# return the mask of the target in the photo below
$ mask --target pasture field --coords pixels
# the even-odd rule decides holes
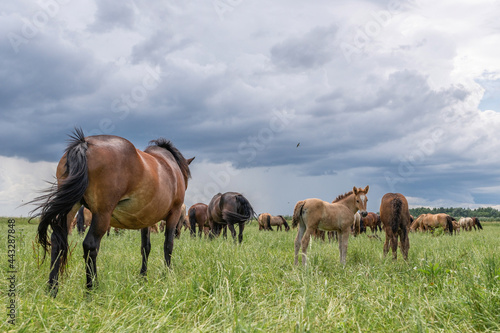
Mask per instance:
[[[456,236],[411,233],[408,263],[403,261],[399,252],[397,262],[392,261],[390,253],[385,260],[382,255],[383,241],[366,238],[366,234],[349,238],[346,267],[340,266],[338,244],[312,240],[309,247],[307,268],[293,266],[295,228],[288,233],[259,231],[255,221],[245,227],[243,244],[235,245],[232,240],[217,239],[213,241],[192,239],[186,231],[174,243],[172,270],[166,270],[163,257],[163,235],[153,233],[147,280],[140,277],[140,234],[136,231],[126,231],[121,235],[112,235],[103,239],[98,260],[99,288],[89,293],[85,291],[82,238],[75,233],[70,238],[72,249],[66,276],[61,282],[57,298],[50,297],[46,291],[50,260],[41,263],[41,250],[34,244],[36,225],[27,224],[26,219],[15,219],[15,298],[9,296],[8,229],[7,218],[1,218],[0,225],[2,286],[0,292],[2,301],[1,331],[38,332],[269,332],[354,332],[358,331],[383,332],[500,332],[500,223],[485,223],[482,232],[463,232]],[[15,326],[9,323],[7,304],[14,299],[16,308]]]

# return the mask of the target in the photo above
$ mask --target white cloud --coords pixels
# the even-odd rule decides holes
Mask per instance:
[[[32,205],[23,205],[40,195],[40,191],[42,191],[48,187],[47,181],[52,182],[55,178],[55,170],[58,163],[48,162],[37,162],[33,163],[21,158],[0,156],[0,216],[8,217],[27,216],[29,211],[33,210],[36,207]]]

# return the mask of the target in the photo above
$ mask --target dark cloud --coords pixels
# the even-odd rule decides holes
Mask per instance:
[[[133,29],[135,21],[134,2],[129,0],[120,2],[119,4],[112,0],[96,1],[97,9],[95,16],[95,20],[89,27],[90,32],[105,33],[118,28]]]
[[[319,67],[333,60],[332,58],[336,55],[335,39],[338,29],[335,25],[324,28],[316,28],[301,37],[293,37],[275,45],[271,49],[271,61],[277,66],[286,69],[294,69],[301,70]]]

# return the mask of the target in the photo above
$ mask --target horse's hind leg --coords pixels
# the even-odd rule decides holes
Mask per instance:
[[[236,231],[233,224],[228,224],[227,226],[229,229],[233,238],[234,242],[236,242]]]
[[[142,262],[142,266],[140,272],[140,274],[145,276],[147,273],[147,265],[150,252],[151,248],[150,236],[150,232],[149,227],[148,227],[141,229],[141,248]]]
[[[51,270],[49,274],[49,278],[48,282],[49,290],[55,298],[58,290],[58,278],[61,264],[61,260],[62,256],[67,255],[68,249],[68,231],[63,227],[60,228],[56,228],[59,230],[53,232],[51,236],[51,242],[52,246],[51,251]]]
[[[311,235],[311,229],[306,229],[301,241],[302,253],[302,263],[305,267],[307,260],[307,249],[310,241]]]
[[[407,232],[403,231],[401,237],[400,236],[401,242],[401,247],[400,247],[404,260],[407,260],[409,251],[410,245],[408,234]]]
[[[83,242],[84,257],[86,268],[86,285],[88,289],[92,289],[97,283],[97,269],[96,262],[97,256],[99,249],[101,240],[104,235],[107,231],[109,226],[110,216],[101,214],[93,214],[92,218],[92,222],[90,226],[89,230]]]
[[[238,242],[241,243],[242,243],[243,239],[243,231],[245,227],[245,223],[243,222],[241,223],[239,223],[239,227]]]
[[[295,248],[294,264],[297,265],[298,265],[298,255],[300,248],[302,239],[304,235],[305,229],[306,229],[304,224],[303,223],[299,223],[297,236],[296,237],[294,245],[295,245],[294,250]]]
[[[397,260],[397,256],[398,238],[398,234],[392,234],[390,241],[390,245],[391,247],[393,256],[393,260]]]

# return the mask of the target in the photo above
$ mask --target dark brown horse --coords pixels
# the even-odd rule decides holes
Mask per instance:
[[[85,137],[81,129],[76,129],[57,167],[56,176],[58,181],[47,193],[32,202],[41,202],[40,206],[32,212],[33,217],[40,215],[37,238],[46,253],[51,245],[51,268],[48,284],[54,296],[57,292],[59,273],[64,271],[67,262],[68,248],[68,230],[73,217],[82,204],[92,212],[92,222],[83,243],[87,289],[97,284],[97,265],[96,261],[102,237],[110,226],[126,229],[141,229],[141,243],[142,265],[140,273],[145,275],[147,271],[147,262],[151,247],[149,227],[162,219],[166,221],[164,253],[166,265],[170,266],[176,225],[179,219],[190,172],[188,166],[192,159],[186,160],[171,142],[162,138],[151,141],[149,146],[143,151],[136,149],[133,144],[124,138],[108,135],[102,135]],[[52,230],[50,241],[47,234],[50,226]]]
[[[404,260],[407,260],[409,248],[410,246],[408,234],[408,227],[410,224],[410,217],[407,200],[401,193],[387,193],[382,197],[380,208],[380,218],[386,234],[386,238],[383,250],[384,258],[387,254],[390,246],[392,249],[393,259],[396,260],[397,258],[398,236],[400,241],[400,249],[403,255]]]
[[[476,231],[476,227],[477,225],[477,230],[482,230],[483,228],[481,224],[480,223],[479,219],[476,217],[472,217],[473,222],[474,222],[473,226]]]
[[[223,226],[227,226],[231,232],[234,240],[236,241],[236,232],[233,224],[238,224],[239,228],[238,240],[240,244],[243,239],[243,232],[245,223],[251,219],[255,214],[254,210],[249,202],[242,194],[234,192],[227,192],[223,194],[219,193],[213,197],[208,206],[208,219],[210,227],[210,238],[212,238],[219,235]]]
[[[198,231],[200,239],[206,225],[208,228],[208,205],[201,203],[196,203],[189,208],[188,212],[188,216],[191,236],[196,236],[196,226],[198,226]]]

